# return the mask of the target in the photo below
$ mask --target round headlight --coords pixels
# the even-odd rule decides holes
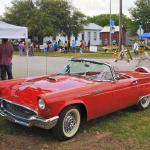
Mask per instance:
[[[43,99],[39,98],[38,101],[38,107],[42,110],[46,109],[45,108],[45,103]]]

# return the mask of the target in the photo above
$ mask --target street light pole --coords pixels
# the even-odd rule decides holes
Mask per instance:
[[[122,0],[120,0],[119,7],[119,51],[121,51],[122,39]]]
[[[109,44],[111,49],[111,39],[112,41],[111,30],[112,30],[111,27],[111,18],[112,20],[111,16],[111,12],[112,14],[111,9],[111,0],[110,1],[110,33],[109,37],[110,35],[109,40]]]

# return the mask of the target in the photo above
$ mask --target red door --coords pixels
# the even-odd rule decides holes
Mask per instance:
[[[101,116],[102,116],[111,112],[113,112],[114,108],[113,110],[113,105],[112,105],[114,100],[113,97],[113,92],[115,89],[114,83],[110,81],[111,82],[107,81],[109,82],[98,82],[93,86],[93,90],[92,90],[90,95],[89,95],[87,99],[87,96],[85,102],[87,103],[88,111],[89,115],[88,113],[88,118],[90,119],[95,118]]]
[[[136,103],[136,102],[139,98],[139,90],[137,82],[133,80],[129,79],[122,79],[124,80],[112,81],[104,82],[100,82],[94,85],[93,89],[86,102],[88,103],[87,106],[88,106],[89,114],[88,118],[91,119],[97,117],[102,116],[109,113],[116,111],[120,109],[125,108]]]
[[[138,81],[133,79],[123,79],[121,80],[115,81],[114,83],[115,89],[113,95],[114,98],[116,103],[116,107],[120,109],[123,108],[133,105],[138,101],[140,94],[140,89],[138,87]]]

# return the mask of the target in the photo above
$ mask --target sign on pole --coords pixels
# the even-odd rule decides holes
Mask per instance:
[[[142,29],[142,25],[139,25],[139,29],[137,30],[137,34],[140,35],[142,35],[144,32],[143,27]]]

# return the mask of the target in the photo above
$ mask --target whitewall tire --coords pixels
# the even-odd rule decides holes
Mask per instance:
[[[138,101],[137,106],[138,109],[141,110],[147,109],[150,105],[150,96],[145,96],[143,97]]]
[[[77,132],[80,126],[81,120],[81,116],[79,108],[76,106],[70,106],[66,108],[61,112],[60,117],[56,126],[55,128],[54,126],[53,133],[54,135],[57,139],[62,140],[67,140],[71,138],[76,135]]]

